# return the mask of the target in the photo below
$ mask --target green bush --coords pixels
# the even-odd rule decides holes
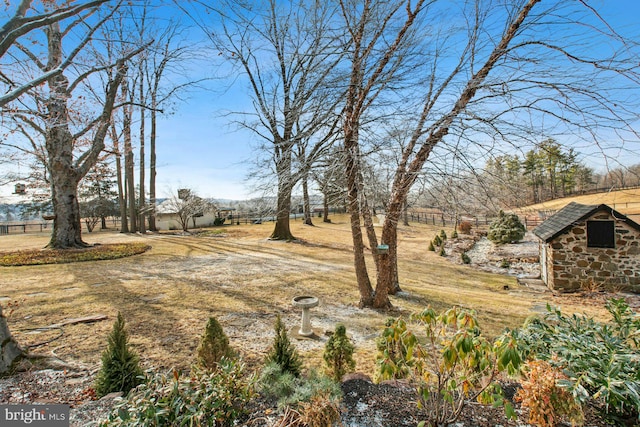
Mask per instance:
[[[606,307],[611,316],[611,322],[600,322],[583,315],[564,316],[559,310],[554,310],[547,306],[548,312],[542,319],[532,318],[520,332],[519,343],[522,352],[528,355],[529,359],[538,359],[547,361],[564,372],[568,379],[561,381],[559,385],[567,389],[583,404],[591,404],[599,409],[614,423],[621,425],[625,419],[632,418],[640,422],[640,354],[639,350],[640,338],[640,316],[632,311],[623,299],[612,299],[606,303]]]
[[[464,265],[465,264],[469,264],[471,263],[471,259],[466,252],[462,252],[464,253],[461,253],[461,259]]]
[[[195,371],[187,376],[183,376],[175,370],[171,376],[163,375],[155,375],[145,384],[140,386],[130,394],[128,398],[114,408],[107,421],[100,425],[106,427],[126,426],[135,427],[151,426],[156,427],[199,426],[224,427],[233,426],[235,421],[244,411],[246,405],[252,397],[254,388],[254,377],[245,377],[243,365],[234,360],[223,360],[216,371]]]
[[[411,316],[410,326],[420,329],[425,338],[419,340],[403,319],[390,320],[383,332],[380,341],[383,352],[379,354],[377,362],[379,378],[407,378],[418,392],[418,402],[429,418],[419,425],[446,425],[456,421],[467,402],[478,399],[485,403],[504,404],[508,417],[514,416],[513,408],[503,400],[500,388],[496,380],[501,372],[514,374],[521,362],[514,336],[505,334],[492,343],[482,336],[473,313],[455,307],[439,314],[430,308]]]
[[[500,263],[500,268],[506,269],[510,268],[511,264],[509,260],[507,259],[502,259]]]
[[[211,370],[216,369],[218,365],[223,358],[229,359],[235,357],[234,353],[229,345],[229,340],[218,321],[214,317],[210,317],[204,331],[197,349],[197,363],[200,367]]]
[[[446,256],[446,252],[443,245],[440,249],[439,254],[440,256],[444,257]]]
[[[354,371],[356,362],[353,358],[354,346],[346,335],[346,329],[344,325],[338,324],[333,335],[329,339],[326,344],[323,356],[329,372],[334,381],[339,382],[346,373]]]
[[[224,224],[225,222],[225,218],[218,218],[218,217],[214,219],[213,225],[216,226],[220,226]]]
[[[524,236],[526,231],[524,226],[516,214],[507,214],[500,210],[499,217],[491,223],[488,231],[487,238],[493,242],[498,244],[502,244],[514,242],[521,240]]]
[[[446,233],[444,229],[441,229],[439,236],[442,242],[446,241],[447,237]]]
[[[274,362],[279,365],[282,372],[289,372],[295,377],[300,376],[302,365],[298,352],[289,340],[285,326],[281,319],[280,315],[277,315],[275,326],[275,333],[274,342],[266,358],[266,363]]]
[[[452,239],[456,239],[458,238],[458,234],[456,229],[454,227],[454,229],[451,236]]]
[[[432,242],[434,246],[435,247],[439,247],[443,242],[439,235],[436,235],[433,240]]]
[[[144,375],[139,363],[139,358],[136,353],[129,349],[128,340],[128,334],[125,327],[125,322],[122,315],[119,311],[117,317],[110,334],[108,337],[108,346],[102,354],[101,361],[101,368],[97,375],[95,386],[96,394],[101,397],[112,392],[122,392],[126,395],[129,391],[142,383],[144,379]]]
[[[435,248],[433,242],[430,242],[428,248],[429,251],[434,251],[435,253]]]
[[[341,390],[338,383],[333,381],[330,377],[318,374],[315,370],[311,370],[307,377],[303,376],[295,377],[290,372],[282,371],[277,363],[269,362],[261,371],[257,384],[258,391],[265,396],[276,400],[279,407],[291,406],[295,407],[301,402],[308,402],[316,395],[328,395],[335,399],[341,398]]]

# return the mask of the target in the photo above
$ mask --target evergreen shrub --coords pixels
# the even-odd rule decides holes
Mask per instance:
[[[526,231],[524,226],[516,214],[506,214],[501,210],[497,219],[490,224],[489,230],[487,236],[488,239],[497,244],[503,244],[520,241],[524,236]]]
[[[100,397],[113,392],[122,392],[126,395],[132,389],[141,384],[144,380],[144,375],[139,363],[139,358],[137,354],[129,348],[128,341],[128,334],[125,325],[125,320],[119,311],[111,332],[108,337],[108,346],[102,354],[101,361],[101,368],[98,374],[94,385],[96,394]]]

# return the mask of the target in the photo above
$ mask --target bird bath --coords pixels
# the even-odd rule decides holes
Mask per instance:
[[[302,323],[301,328],[298,333],[302,336],[308,337],[314,334],[311,326],[309,309],[318,306],[319,302],[318,298],[310,296],[297,296],[293,298],[292,303],[294,307],[302,308]]]

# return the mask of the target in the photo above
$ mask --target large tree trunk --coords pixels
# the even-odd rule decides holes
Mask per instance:
[[[12,336],[8,328],[7,323],[2,311],[2,306],[0,306],[0,376],[10,372],[15,362],[19,360],[24,354],[22,350]]]
[[[59,249],[83,247],[88,245],[81,240],[81,224],[77,190],[78,183],[82,176],[78,172],[74,166],[73,151],[74,138],[69,128],[69,115],[67,104],[69,83],[64,75],[60,74],[48,79],[50,95],[46,102],[47,114],[48,118],[45,136],[45,144],[48,156],[47,160],[51,183],[52,199],[54,218],[52,234],[48,247]],[[57,25],[51,25],[48,32],[49,65],[54,66],[62,62],[61,34]]]
[[[290,230],[291,193],[293,185],[291,173],[291,150],[286,147],[282,149],[281,155],[277,157],[276,165],[276,169],[278,180],[277,209],[275,226],[270,238],[274,240],[293,240],[295,239]]]
[[[354,141],[356,137],[352,132],[349,138],[345,138],[347,189],[348,208],[350,216],[350,223],[353,243],[354,261],[355,272],[360,296],[359,307],[372,307],[374,302],[374,294],[368,274],[366,264],[364,252],[364,242],[361,228],[360,211],[359,182],[358,176],[359,172],[358,161],[359,163],[359,153],[357,145]]]

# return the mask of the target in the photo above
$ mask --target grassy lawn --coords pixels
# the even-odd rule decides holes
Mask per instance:
[[[320,298],[320,306],[312,310],[312,324],[322,338],[318,341],[292,338],[308,365],[320,365],[327,332],[341,321],[356,344],[358,370],[372,373],[375,356],[375,337],[388,316],[406,315],[430,305],[438,309],[459,305],[477,310],[483,331],[496,336],[506,327],[518,327],[528,315],[541,312],[547,303],[561,307],[564,313],[583,312],[599,317],[603,313],[602,299],[582,299],[576,296],[557,297],[549,293],[535,293],[519,286],[514,278],[476,271],[471,267],[456,264],[427,250],[428,242],[440,228],[424,225],[400,226],[400,280],[404,293],[391,299],[395,309],[387,313],[359,309],[351,249],[351,237],[346,217],[336,216],[330,224],[316,223],[316,227],[303,226],[299,220],[292,224],[292,231],[302,242],[292,243],[266,240],[274,224],[224,226],[191,236],[175,235],[126,235],[110,232],[94,232],[83,236],[88,243],[134,242],[151,246],[151,250],[130,257],[113,260],[0,268],[0,303],[9,308],[9,326],[20,343],[27,346],[39,343],[60,335],[59,329],[34,334],[34,329],[70,319],[98,314],[108,314],[109,321],[65,326],[61,337],[32,351],[39,353],[54,354],[63,359],[97,365],[116,314],[122,312],[130,329],[131,341],[146,366],[158,368],[187,368],[192,363],[198,340],[210,315],[218,318],[233,346],[252,364],[261,362],[272,340],[275,315],[279,312],[293,336],[300,323],[300,312],[292,307],[291,300],[295,295],[310,294]],[[17,234],[0,237],[0,252],[43,248],[50,237],[45,234]],[[372,259],[368,260],[372,281],[375,277]]]

